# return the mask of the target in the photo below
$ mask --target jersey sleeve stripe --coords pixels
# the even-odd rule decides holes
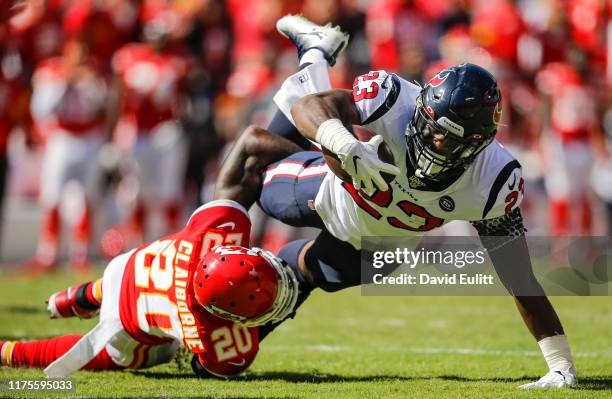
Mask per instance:
[[[382,85],[391,84],[391,88],[384,103],[363,122],[363,126],[369,124],[377,120],[381,117],[393,107],[398,98],[400,93],[400,89],[401,85],[398,78],[395,75],[391,74],[383,81]]]
[[[486,219],[486,216],[493,207],[501,190],[513,171],[518,168],[520,169],[521,167],[520,163],[516,160],[512,160],[502,168],[491,188],[489,194],[488,199],[484,208],[482,219]]]
[[[242,205],[235,201],[229,200],[221,199],[219,200],[214,200],[207,203],[201,206],[193,212],[188,221],[187,224],[189,224],[195,215],[200,212],[206,209],[218,206],[226,206],[234,208],[240,211],[248,218],[249,218],[248,212]]]

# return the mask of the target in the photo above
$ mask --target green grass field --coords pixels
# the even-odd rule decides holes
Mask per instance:
[[[539,349],[523,325],[509,297],[362,297],[358,288],[335,294],[316,293],[301,309],[297,318],[286,323],[262,343],[258,358],[247,373],[233,380],[198,380],[187,370],[180,371],[175,362],[145,370],[113,372],[79,372],[73,376],[77,389],[71,396],[116,397],[359,397],[384,398],[397,397],[439,398],[522,397],[612,397],[612,299],[608,297],[581,298],[559,297],[553,299],[570,338],[580,379],[580,386],[572,390],[529,392],[516,390],[517,385],[536,379],[546,371]],[[34,280],[0,274],[0,339],[34,339],[69,333],[85,333],[96,321],[64,320],[48,320],[44,308],[44,301],[50,293],[79,281],[64,274]],[[42,370],[0,368],[0,379],[43,378]],[[34,397],[31,393],[21,397]]]

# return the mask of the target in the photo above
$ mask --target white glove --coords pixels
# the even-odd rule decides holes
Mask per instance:
[[[384,192],[389,188],[387,183],[382,177],[381,172],[385,172],[393,175],[397,175],[401,172],[397,166],[381,161],[378,155],[378,148],[383,141],[382,136],[377,135],[369,141],[364,143],[357,140],[342,147],[337,153],[339,159],[341,160],[343,169],[352,177],[353,182],[353,186],[357,189],[363,188],[366,193],[372,193],[375,189],[374,185]]]
[[[534,389],[557,388],[572,387],[576,385],[577,383],[575,372],[573,374],[570,369],[569,371],[550,371],[545,375],[537,381],[519,386],[520,389]]]
[[[366,143],[361,142],[345,128],[342,122],[338,119],[329,119],[319,125],[316,135],[316,141],[339,157],[343,168],[352,178],[354,187],[357,189],[363,188],[367,193],[372,193],[376,185],[382,191],[388,190],[388,185],[382,177],[380,172],[385,172],[394,175],[400,174],[400,169],[394,165],[383,162],[378,158],[378,147],[383,141],[382,136],[376,136]]]

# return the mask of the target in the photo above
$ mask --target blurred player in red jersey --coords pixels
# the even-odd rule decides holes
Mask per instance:
[[[27,82],[21,73],[23,71],[16,65],[7,68],[6,65],[12,65],[6,62],[5,45],[6,38],[2,38],[2,28],[0,28],[0,62],[6,66],[0,69],[0,221],[4,215],[2,215],[8,170],[8,155],[7,155],[9,135],[16,127],[20,127],[26,134],[26,144],[31,144],[29,103],[31,94]]]
[[[541,145],[546,166],[545,183],[549,198],[549,217],[551,234],[557,236],[572,235],[589,235],[592,231],[592,223],[591,204],[588,196],[589,188],[589,178],[593,161],[593,154],[590,141],[597,130],[596,106],[593,97],[578,72],[571,64],[559,62],[545,65],[536,78],[537,87],[542,94],[544,104],[546,121],[545,132],[549,133],[543,138],[547,145]]]
[[[252,363],[258,351],[259,336],[257,326],[284,319],[292,313],[298,297],[298,283],[294,273],[284,261],[265,250],[244,248],[249,244],[251,224],[247,211],[235,201],[217,200],[202,206],[192,214],[187,224],[181,231],[130,251],[112,259],[100,280],[72,287],[52,295],[47,302],[52,317],[91,317],[100,313],[100,322],[86,336],[70,335],[30,342],[0,342],[1,364],[13,367],[26,366],[44,368],[48,377],[66,376],[80,369],[99,370],[149,367],[170,361],[177,353],[179,346],[184,346],[194,353],[192,367],[199,376],[231,376],[246,370]]]
[[[16,51],[19,55],[28,75],[32,74],[32,69],[40,62],[49,57],[58,56],[62,53],[63,33],[61,23],[65,0],[25,0],[20,4],[15,3],[17,12],[11,16],[8,25],[12,50]]]
[[[111,114],[111,118],[129,121],[135,128],[135,137],[128,156],[133,174],[138,186],[138,196],[130,218],[130,233],[139,238],[145,233],[145,227],[149,214],[156,215],[162,210],[165,224],[164,231],[171,231],[177,228],[181,220],[180,207],[182,185],[186,163],[186,143],[179,121],[184,113],[184,85],[188,69],[187,61],[183,54],[175,55],[169,48],[172,31],[180,23],[178,15],[169,10],[162,10],[146,17],[143,33],[146,43],[134,43],[125,45],[114,54],[112,63],[116,78],[117,103]]]
[[[99,182],[98,153],[105,141],[105,114],[107,86],[92,60],[88,56],[88,49],[83,41],[73,40],[66,43],[62,57],[51,58],[39,64],[32,79],[33,91],[31,109],[36,128],[45,141],[41,180],[41,200],[44,212],[41,235],[34,265],[47,268],[55,265],[58,260],[60,227],[60,205],[63,193],[68,183],[74,181],[79,183],[84,199],[82,209],[74,225],[70,259],[74,267],[84,269],[88,267],[88,249],[91,232],[91,210],[96,198],[96,189]]]
[[[105,74],[111,72],[111,59],[116,50],[126,43],[137,40],[138,6],[134,0],[125,1],[121,0],[81,0],[69,3],[63,15],[63,33],[68,38],[80,38],[88,43],[90,56]]]

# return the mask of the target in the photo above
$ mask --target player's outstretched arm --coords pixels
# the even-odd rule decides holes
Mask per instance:
[[[262,174],[266,166],[303,149],[284,137],[278,136],[255,126],[248,126],[241,135],[224,161],[216,182],[214,199],[228,199],[238,202],[247,209],[259,198],[262,181]]]
[[[353,100],[352,93],[350,90],[335,89],[330,91],[312,94],[304,97],[293,104],[291,111],[296,127],[304,137],[313,141],[317,140],[317,132],[321,124],[331,119],[338,119],[346,126],[361,124],[360,116]]]
[[[516,207],[513,211],[501,217],[471,223],[477,228],[483,244],[487,249],[496,271],[501,281],[514,299],[519,312],[525,324],[540,346],[544,357],[551,371],[536,382],[522,386],[524,388],[541,388],[571,386],[575,383],[576,372],[569,347],[563,328],[554,308],[546,296],[543,289],[537,280],[533,272],[525,236],[525,230],[520,209]]]
[[[382,172],[394,175],[400,174],[400,170],[394,165],[381,161],[378,155],[378,147],[383,140],[381,136],[376,136],[366,143],[361,142],[347,130],[346,126],[353,125],[361,125],[361,118],[353,99],[352,91],[345,90],[332,90],[306,96],[294,103],[291,109],[292,116],[297,128],[303,136],[320,144],[328,150],[337,155],[342,163],[342,167],[352,178],[354,187],[358,189],[362,188],[369,192],[374,191],[375,187],[383,191],[388,190],[388,185],[381,175]]]

